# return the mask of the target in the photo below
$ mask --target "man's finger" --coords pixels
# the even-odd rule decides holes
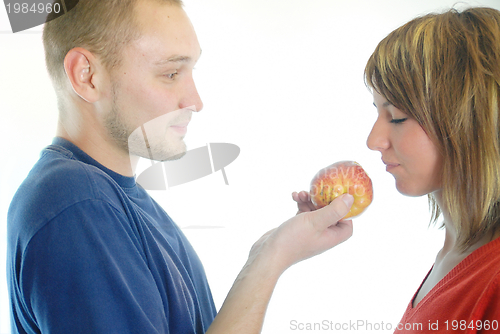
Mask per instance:
[[[350,209],[354,201],[353,196],[349,194],[345,194],[340,196],[334,200],[328,205],[320,209],[313,212],[313,217],[312,222],[315,227],[319,230],[323,230],[328,227],[336,223],[346,216]]]

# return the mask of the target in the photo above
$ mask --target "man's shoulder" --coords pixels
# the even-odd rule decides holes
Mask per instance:
[[[118,187],[111,178],[102,170],[94,166],[85,163],[74,158],[71,152],[60,147],[48,146],[42,153],[39,160],[34,166],[22,184],[20,188],[22,195],[32,196],[31,200],[47,198],[45,199],[55,198],[60,201],[65,202],[69,202],[85,200],[99,197],[99,192],[109,187]]]
[[[98,200],[109,201],[111,193],[120,194],[120,187],[106,173],[96,167],[74,159],[71,152],[59,147],[50,146],[43,150],[40,158],[18,189],[11,202],[8,217],[10,225],[28,225],[33,229],[37,225],[46,223],[70,207],[89,200]]]

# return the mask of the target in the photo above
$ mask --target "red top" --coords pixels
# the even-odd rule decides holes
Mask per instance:
[[[455,267],[413,308],[413,301],[418,292],[416,292],[409,304],[395,332],[396,333],[500,333],[500,237],[474,251]]]

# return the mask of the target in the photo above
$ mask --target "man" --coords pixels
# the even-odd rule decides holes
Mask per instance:
[[[8,214],[8,279],[13,333],[257,333],[261,329],[267,305],[279,276],[294,263],[323,252],[350,237],[352,233],[352,221],[340,221],[352,204],[352,196],[344,196],[321,210],[311,211],[306,195],[293,194],[299,205],[299,214],[263,236],[253,247],[247,261],[217,315],[202,265],[186,238],[170,218],[134,180],[134,170],[139,156],[165,160],[185,152],[184,137],[192,112],[202,110],[202,103],[192,79],[192,70],[201,53],[195,32],[179,0],[81,0],[73,10],[45,25],[44,33],[47,67],[57,93],[59,109],[57,135],[52,144],[43,151],[40,158],[14,197]],[[160,117],[164,125],[148,133],[147,148],[131,134],[146,123]]]

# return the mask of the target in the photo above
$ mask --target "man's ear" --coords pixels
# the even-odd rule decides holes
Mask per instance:
[[[70,50],[67,54],[64,60],[64,68],[67,76],[75,93],[87,102],[92,103],[99,99],[99,89],[95,85],[97,81],[96,76],[95,78],[97,67],[97,59],[88,50],[78,47]]]

